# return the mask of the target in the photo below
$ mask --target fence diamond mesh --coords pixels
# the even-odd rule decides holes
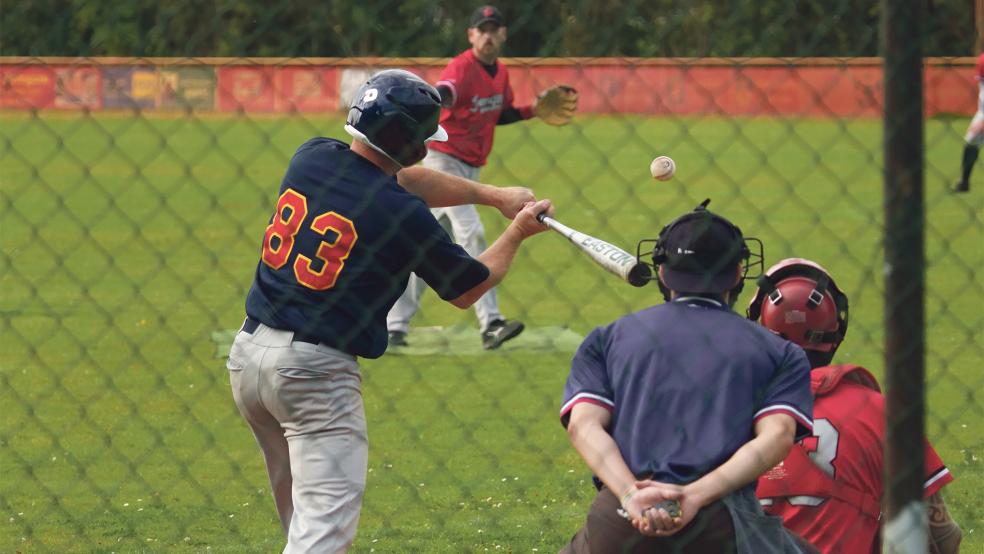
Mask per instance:
[[[225,358],[244,317],[244,305],[285,169],[298,146],[317,135],[351,141],[342,128],[353,93],[369,76],[384,68],[407,68],[434,84],[451,56],[466,48],[463,24],[447,29],[440,50],[394,50],[369,30],[336,57],[270,57],[286,50],[248,51],[245,57],[87,57],[94,50],[63,48],[65,56],[0,56],[0,331],[0,446],[0,545],[21,552],[267,552],[284,547],[261,456],[231,397]],[[749,49],[748,57],[627,57],[612,32],[606,52],[555,49],[601,57],[505,57],[517,107],[532,104],[540,91],[561,82],[578,88],[578,110],[570,126],[553,127],[535,119],[497,127],[492,152],[478,180],[501,186],[522,185],[553,202],[563,223],[635,253],[638,240],[655,238],[664,225],[704,200],[764,245],[766,267],[786,257],[805,257],[823,264],[850,299],[852,325],[834,361],[858,364],[883,378],[882,70],[880,57],[826,57],[830,21],[822,20],[813,47],[802,46],[789,58]],[[426,290],[404,345],[360,364],[370,444],[365,497],[354,552],[556,552],[578,529],[595,494],[589,471],[557,421],[572,355],[592,329],[663,300],[655,284],[635,289],[596,266],[562,237],[548,232],[526,241],[497,293],[502,315],[526,323],[523,333],[494,350],[485,350],[473,310],[457,310]],[[956,480],[944,489],[949,511],[962,528],[965,551],[981,550],[982,424],[981,389],[984,209],[976,174],[968,194],[953,194],[967,125],[977,103],[973,57],[931,57],[924,65],[927,435]],[[378,24],[408,41],[437,17],[432,6],[404,23]],[[477,208],[490,243],[510,224],[495,208]],[[673,157],[677,171],[670,181],[653,181],[648,166],[657,154]],[[24,29],[10,27],[14,14],[38,8],[16,2],[5,20],[6,54],[33,54],[9,47]],[[546,43],[571,45],[585,21],[573,15]],[[756,286],[750,282],[734,306],[742,314]],[[179,37],[175,21],[158,21],[158,32]],[[194,18],[192,7],[175,4],[174,18]],[[518,30],[537,15],[516,9]],[[405,16],[418,7],[413,1],[392,10]],[[368,57],[377,53],[439,57]],[[267,23],[295,13],[281,8]],[[236,11],[222,7],[215,23]],[[360,13],[344,13],[358,28]],[[188,55],[178,44],[169,55]]]

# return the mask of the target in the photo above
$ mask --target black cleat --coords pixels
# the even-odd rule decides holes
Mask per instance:
[[[524,325],[522,322],[499,319],[491,322],[489,325],[481,334],[483,348],[487,350],[491,350],[499,348],[503,343],[519,335],[524,329]]]
[[[388,331],[388,342],[389,346],[399,346],[397,347],[409,346],[409,345],[406,339],[407,333],[400,331]]]
[[[951,189],[951,191],[956,193],[967,192],[969,191],[969,182],[965,181],[960,181],[955,184]]]

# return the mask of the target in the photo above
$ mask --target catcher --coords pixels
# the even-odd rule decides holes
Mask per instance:
[[[767,513],[782,517],[785,526],[812,543],[825,554],[882,552],[879,535],[882,524],[881,503],[884,474],[883,445],[885,434],[884,398],[875,377],[863,367],[846,364],[831,365],[834,355],[847,333],[849,312],[847,296],[823,267],[808,259],[789,258],[779,262],[762,276],[747,311],[748,317],[803,348],[811,365],[811,387],[814,398],[814,424],[811,436],[794,445],[783,462],[759,478],[756,493]],[[922,547],[932,554],[956,554],[962,537],[960,528],[949,515],[940,490],[955,479],[928,441],[924,444],[925,478],[923,489],[927,502],[930,542]]]
[[[428,153],[422,163],[425,167],[473,180],[478,179],[481,167],[485,165],[492,147],[495,127],[537,117],[550,125],[567,125],[577,109],[578,92],[572,87],[564,85],[553,86],[540,94],[532,106],[515,106],[507,68],[498,58],[506,37],[507,29],[501,12],[493,6],[482,6],[474,11],[467,33],[471,48],[452,59],[442,72],[436,85],[443,106],[440,123],[450,136],[447,142],[428,144]],[[489,351],[520,334],[524,327],[523,322],[505,319],[499,309],[494,288],[475,303],[483,347]],[[474,205],[466,205],[431,209],[436,219],[447,217],[451,226],[453,237],[470,255],[477,256],[486,249],[485,231]],[[424,286],[423,281],[414,275],[400,299],[386,317],[390,346],[406,346],[410,321],[417,311]]]

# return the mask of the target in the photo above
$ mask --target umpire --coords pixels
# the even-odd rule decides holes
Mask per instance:
[[[644,309],[590,332],[575,354],[564,392],[560,417],[574,447],[594,474],[598,491],[583,526],[573,537],[562,553],[738,552],[739,553],[812,551],[761,511],[753,493],[756,478],[782,460],[795,441],[810,434],[812,411],[808,360],[800,348],[749,322],[731,310],[752,264],[761,268],[761,242],[744,239],[739,227],[706,209],[707,201],[663,228],[657,239],[640,242],[653,245],[652,260],[666,303]],[[680,511],[676,518],[654,505],[667,500],[678,500]]]

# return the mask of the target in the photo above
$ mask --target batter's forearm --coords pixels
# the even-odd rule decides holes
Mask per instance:
[[[412,166],[401,170],[397,174],[397,178],[400,185],[410,192],[422,198],[429,207],[433,208],[472,204],[496,206],[497,195],[495,187],[421,166]]]

